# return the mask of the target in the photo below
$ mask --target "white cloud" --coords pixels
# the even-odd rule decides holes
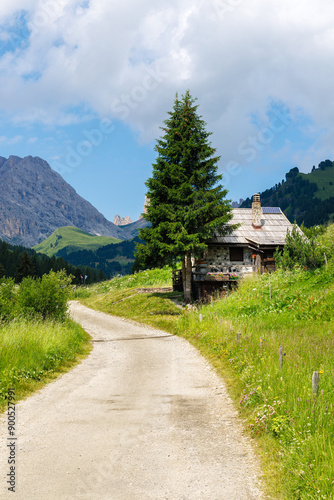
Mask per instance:
[[[327,129],[327,134],[319,138],[309,129],[309,138],[315,140],[311,153],[317,150],[322,153],[333,144],[334,103],[331,98],[334,76],[331,66],[334,53],[334,5],[332,0],[285,0],[268,2],[264,0],[188,0],[163,2],[150,0],[113,2],[106,0],[92,0],[86,3],[75,0],[59,0],[17,1],[0,8],[0,19],[14,19],[18,9],[25,9],[30,34],[26,46],[3,55],[0,61],[1,108],[17,120],[64,124],[81,119],[72,109],[85,103],[85,119],[90,112],[126,121],[137,132],[142,140],[150,140],[159,134],[159,128],[172,106],[175,92],[183,93],[188,87],[198,99],[199,108],[213,133],[225,162],[238,158],[238,148],[242,142],[260,132],[250,118],[255,113],[264,120],[272,102],[283,102],[291,111],[293,121],[300,125],[300,109],[312,121],[315,128]]]
[[[17,135],[13,137],[1,136],[0,137],[0,144],[9,145],[13,145],[17,144],[22,141],[23,137],[24,136],[18,135]]]
[[[37,1],[33,0],[12,0],[9,2],[1,2],[0,5],[0,20],[7,20],[12,16],[13,16],[19,11],[25,9],[30,9],[34,8],[37,3]]]

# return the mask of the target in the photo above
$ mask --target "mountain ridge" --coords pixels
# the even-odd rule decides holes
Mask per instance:
[[[93,235],[100,236],[108,236],[122,240],[131,239],[138,233],[136,223],[120,227],[107,220],[93,205],[79,195],[58,173],[54,171],[46,161],[38,157],[29,156],[22,158],[13,155],[8,158],[0,157],[0,238],[8,243],[30,247],[37,245],[46,239],[58,228],[68,226],[73,226]]]

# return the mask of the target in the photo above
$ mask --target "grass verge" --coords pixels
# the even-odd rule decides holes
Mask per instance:
[[[72,367],[91,351],[90,337],[80,326],[69,320],[63,322],[39,321],[18,319],[2,324],[0,330],[0,413],[6,409],[8,389],[14,389],[16,402],[42,387],[46,383]]]
[[[83,304],[100,311],[136,321],[161,329],[174,334],[176,321],[182,314],[182,308],[179,304],[183,297],[183,293],[168,291],[172,289],[171,276],[171,271],[169,267],[165,268],[142,272],[129,276],[114,279],[108,282],[101,283],[87,287],[81,287],[76,290],[75,297]]]
[[[221,300],[182,317],[177,326],[178,332],[199,348],[210,359],[227,382],[231,393],[239,408],[240,413],[246,420],[249,433],[257,443],[262,455],[266,483],[271,499],[334,499],[334,378],[333,323],[334,289],[333,285],[334,269],[329,267],[313,272],[298,270],[251,278],[243,281],[237,293],[233,294],[226,300]],[[312,375],[315,370],[321,375],[318,393],[312,391]],[[283,363],[281,368],[279,350],[281,345],[283,349]]]

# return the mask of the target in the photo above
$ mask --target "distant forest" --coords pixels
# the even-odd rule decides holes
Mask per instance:
[[[333,221],[334,213],[334,197],[330,196],[326,199],[322,200],[314,195],[319,189],[318,184],[304,178],[299,172],[298,167],[293,167],[286,175],[286,179],[260,194],[262,206],[279,206],[291,223],[297,222],[300,226],[303,222],[307,228],[308,227]],[[311,173],[319,171],[319,181],[323,172],[331,169],[334,178],[334,168],[332,160],[325,160],[320,163],[317,169],[314,165]],[[252,204],[252,199],[248,198],[242,203],[241,208],[250,208]],[[327,183],[332,186],[333,182],[330,181]]]
[[[23,278],[30,276],[37,277],[41,277],[51,271],[58,271],[62,269],[66,270],[67,274],[72,274],[74,277],[73,284],[81,284],[85,279],[85,283],[91,283],[106,280],[106,276],[101,270],[93,269],[88,266],[75,266],[61,257],[49,257],[43,254],[37,253],[33,250],[22,246],[14,246],[4,241],[0,240],[0,278],[4,277],[9,278],[14,278],[17,283],[21,282]]]

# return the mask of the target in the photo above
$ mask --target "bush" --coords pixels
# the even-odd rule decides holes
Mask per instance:
[[[19,313],[26,317],[40,317],[44,320],[49,319],[61,320],[65,319],[67,311],[67,302],[71,294],[71,290],[70,285],[72,280],[72,276],[67,276],[66,272],[63,270],[56,272],[52,271],[48,274],[44,275],[41,279],[33,279],[30,277],[23,279],[19,289],[17,300],[17,309]]]
[[[306,269],[315,269],[321,267],[324,263],[324,255],[321,247],[316,238],[312,237],[307,239],[302,232],[301,233],[295,224],[290,232],[288,229],[283,251],[276,251],[274,257],[277,267],[278,267],[284,270],[292,270],[298,265],[303,267]]]
[[[326,231],[319,235],[318,240],[322,252],[325,252],[328,260],[334,260],[334,223],[326,228]]]
[[[4,320],[12,319],[15,302],[14,280],[11,278],[6,279],[2,278],[0,281],[0,319]]]

